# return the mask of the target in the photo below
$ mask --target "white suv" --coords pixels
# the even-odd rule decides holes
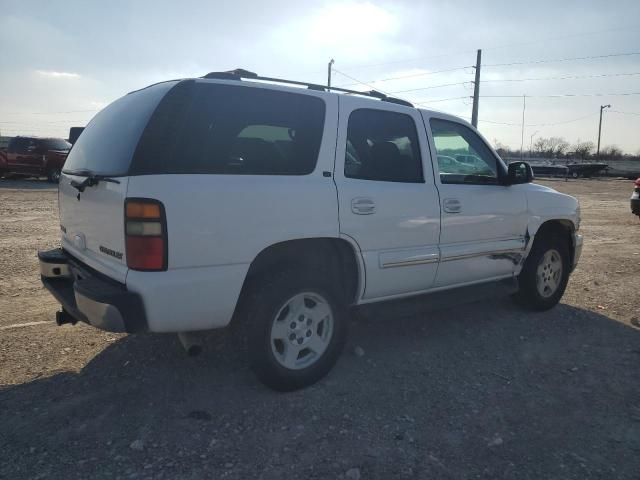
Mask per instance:
[[[96,115],[73,146],[60,179],[59,200],[62,249],[39,253],[42,281],[63,306],[57,323],[85,322],[102,329],[123,332],[191,332],[225,327],[232,322],[243,322],[250,364],[261,380],[272,388],[289,391],[317,381],[332,368],[346,339],[346,307],[506,279],[517,279],[518,297],[526,306],[543,311],[557,304],[582,250],[577,200],[532,182],[531,168],[522,161],[507,166],[473,127],[456,117],[422,109],[375,92],[361,93],[263,77],[241,70],[152,85],[122,97]]]

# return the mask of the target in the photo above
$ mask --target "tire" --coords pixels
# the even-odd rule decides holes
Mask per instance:
[[[578,172],[574,172],[571,174],[572,178],[576,179],[579,178],[579,174]]]
[[[47,170],[47,182],[52,183],[56,184],[60,182],[59,181],[61,173],[61,169],[57,168],[52,168]]]
[[[311,385],[321,379],[331,370],[341,353],[346,339],[347,325],[346,307],[330,281],[324,278],[316,278],[308,273],[295,270],[287,270],[263,278],[255,283],[245,301],[243,327],[250,366],[260,381],[276,391],[291,391]]]
[[[539,233],[535,239],[530,253],[518,278],[519,284],[519,289],[514,298],[526,308],[536,311],[544,311],[553,307],[559,302],[563,295],[567,285],[570,272],[570,258],[568,242],[555,232],[547,230]]]

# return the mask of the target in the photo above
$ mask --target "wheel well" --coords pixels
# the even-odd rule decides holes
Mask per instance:
[[[355,250],[346,240],[335,238],[313,238],[287,241],[271,245],[260,252],[252,262],[244,282],[241,295],[245,293],[253,283],[257,281],[269,272],[290,268],[299,268],[317,272],[322,275],[330,275],[336,282],[345,302],[349,305],[355,301],[359,285],[359,270]]]
[[[573,234],[575,230],[575,225],[569,220],[558,219],[556,220],[550,220],[543,223],[538,229],[535,235],[535,237],[539,238],[544,235],[556,235],[566,241],[570,255],[570,259],[573,259],[574,255]]]

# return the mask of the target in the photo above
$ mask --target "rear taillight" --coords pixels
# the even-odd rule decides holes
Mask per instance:
[[[634,182],[636,188],[640,188],[640,178],[639,178],[637,180],[636,178],[635,184]]]
[[[127,265],[130,269],[145,271],[162,271],[167,269],[168,253],[166,219],[163,204],[156,200],[135,198],[128,198],[125,203],[125,228]]]

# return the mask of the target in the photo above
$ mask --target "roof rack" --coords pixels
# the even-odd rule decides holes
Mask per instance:
[[[411,107],[415,106],[406,100],[388,96],[381,92],[374,90],[362,92],[338,87],[329,87],[322,85],[311,83],[271,77],[264,77],[252,72],[242,69],[233,70],[220,72],[211,72],[200,78],[207,79],[236,80],[248,79],[257,80],[294,85],[304,86],[311,90],[322,91],[336,91],[356,95],[367,96],[372,98],[376,98],[382,101]]]

